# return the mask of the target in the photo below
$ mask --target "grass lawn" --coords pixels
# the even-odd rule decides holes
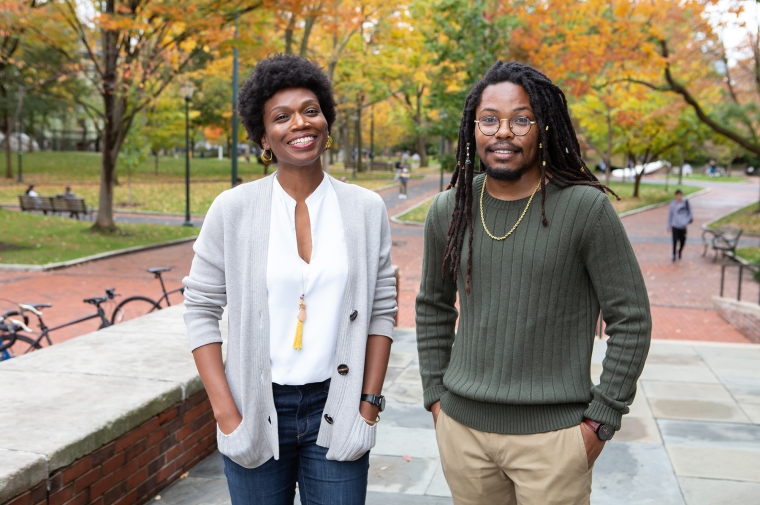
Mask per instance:
[[[746,260],[750,263],[760,263],[760,247],[747,247],[736,249],[736,255]]]
[[[666,192],[664,184],[641,184],[639,198],[635,199],[630,196],[633,191],[633,183],[629,183],[611,182],[611,188],[621,197],[621,201],[617,201],[614,197],[610,196],[611,201],[618,213],[622,213],[642,207],[672,200],[675,187],[672,183]],[[432,198],[420,206],[398,217],[399,220],[423,223],[432,202]],[[701,189],[699,188],[686,186],[681,188],[685,195],[691,194]]]
[[[40,161],[36,168],[43,171],[30,174],[24,168],[25,180],[37,183],[36,191],[43,197],[63,193],[67,182],[71,186],[73,192],[91,207],[97,207],[99,191],[99,157],[92,153],[54,153],[62,158],[57,165],[47,158],[50,153],[37,153],[24,156],[25,167],[32,164],[27,158]],[[131,206],[129,186],[123,173],[119,185],[114,188],[115,209],[182,213],[185,206],[184,159],[181,164],[181,170],[168,171],[157,177],[144,173],[133,176]],[[229,187],[229,161],[205,160],[196,159],[191,161],[194,171],[197,163],[201,175],[194,174],[195,181],[191,181],[191,212],[195,214],[205,214],[215,197]],[[329,173],[336,178],[347,177],[348,182],[373,190],[392,184],[394,174],[389,172],[377,172],[359,173],[355,179],[351,177],[351,172],[337,168]],[[0,179],[0,203],[18,204],[18,195],[23,193],[28,185]],[[251,164],[247,167],[241,162],[241,177],[247,182],[264,176],[260,165]],[[77,170],[62,170],[60,166],[78,166]],[[166,158],[166,165],[176,165],[174,158]]]
[[[97,183],[100,177],[101,163],[101,153],[85,152],[38,152],[23,154],[23,170],[24,180],[28,183],[40,184],[59,183]],[[155,157],[149,157],[135,168],[132,175],[133,181],[184,181],[185,173],[185,163],[184,154],[177,157],[169,156],[159,156],[158,170],[156,174]],[[231,180],[231,161],[228,157],[223,159],[194,157],[190,162],[192,180],[213,180],[224,182]],[[246,181],[264,176],[264,166],[251,157],[251,163],[246,163],[244,158],[240,156],[238,164],[238,175]],[[393,179],[394,171],[377,171],[357,173],[357,180]],[[352,170],[343,170],[342,163],[331,164],[330,174],[337,178],[344,176],[351,178]],[[117,175],[122,185],[127,183],[127,169],[121,156],[117,166]],[[0,178],[0,186],[13,182],[6,179]],[[17,169],[15,154],[13,160],[14,175]],[[269,174],[277,168],[270,165]],[[0,162],[0,166],[4,172],[4,163]]]
[[[129,189],[126,183],[114,188],[115,196],[114,201],[116,210],[135,210],[174,213],[182,213],[185,209],[185,183],[175,183],[165,182],[147,183],[132,183],[132,201],[135,205],[129,206]],[[230,187],[229,182],[191,182],[191,214],[205,214],[216,196]],[[72,185],[72,189],[77,197],[84,198],[88,206],[97,208],[99,189],[99,185],[89,184],[87,185]],[[26,186],[20,185],[0,186],[0,202],[18,204],[18,195],[24,192]],[[393,180],[349,180],[349,183],[355,183],[372,190],[388,185]],[[39,195],[48,196],[63,193],[64,189],[63,185],[54,184],[37,187]]]
[[[719,228],[723,226],[732,225],[736,226],[742,229],[745,233],[760,234],[760,214],[756,213],[758,206],[757,202],[744,207],[721,219],[715,222],[710,225],[711,228]]]
[[[82,222],[69,218],[43,216],[0,209],[0,227],[3,231],[0,237],[0,263],[23,264],[33,264],[37,265],[70,260],[99,253],[136,246],[152,244],[197,235],[199,228],[176,226],[134,225],[121,224],[118,234],[108,235],[90,232],[91,222]]]

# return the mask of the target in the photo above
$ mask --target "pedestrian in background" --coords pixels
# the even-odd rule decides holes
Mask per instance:
[[[672,261],[680,260],[682,256],[682,252],[685,244],[687,232],[687,225],[693,222],[693,217],[688,200],[684,200],[682,191],[679,188],[675,193],[675,199],[671,202],[668,215],[667,226],[667,230],[672,232]],[[677,249],[677,244],[681,245]]]
[[[399,174],[400,190],[399,199],[407,199],[407,186],[410,172],[407,168],[403,168]]]

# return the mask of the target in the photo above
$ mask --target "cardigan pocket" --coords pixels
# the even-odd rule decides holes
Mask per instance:
[[[217,425],[217,443],[220,453],[226,456],[239,465],[248,468],[256,466],[258,455],[253,438],[250,435],[249,431],[246,426],[245,418],[236,429],[228,435],[224,434]]]
[[[360,413],[357,412],[352,428],[341,449],[335,456],[335,460],[340,461],[354,461],[360,458],[371,449],[374,447],[376,440],[376,425],[371,426],[365,422]]]

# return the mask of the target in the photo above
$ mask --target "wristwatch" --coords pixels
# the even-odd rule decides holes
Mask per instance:
[[[360,398],[361,401],[365,401],[369,403],[378,407],[379,408],[379,412],[383,412],[385,408],[385,397],[381,395],[366,394],[362,394]]]
[[[614,427],[604,424],[588,419],[584,419],[584,422],[596,433],[599,440],[604,441],[608,441],[612,439],[615,433]]]

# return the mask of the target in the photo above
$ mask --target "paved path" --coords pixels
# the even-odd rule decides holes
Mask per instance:
[[[671,262],[671,238],[665,227],[667,219],[668,206],[622,218],[643,272],[649,293],[654,325],[653,338],[742,342],[748,340],[711,310],[711,297],[720,293],[720,260],[713,262],[713,254],[709,250],[706,257],[702,257],[701,224],[757,200],[757,188],[753,185],[744,185],[712,183],[709,191],[690,200],[694,215],[694,222],[689,228],[688,240],[681,261],[675,263]],[[742,299],[756,301],[758,297],[758,285],[747,272],[743,286]],[[730,269],[724,289],[726,296],[735,296],[737,269]],[[758,245],[758,238],[744,238],[740,245]]]
[[[605,448],[595,466],[591,504],[596,505],[660,505],[728,505],[757,503],[760,490],[760,345],[661,341],[653,344],[630,414],[624,417],[621,430]],[[368,505],[422,504],[441,505],[453,503],[441,469],[431,415],[422,408],[422,391],[413,329],[397,331],[384,391],[387,398],[387,408],[378,427],[377,444],[371,454]],[[188,476],[160,493],[163,505],[225,505],[230,503],[221,457],[216,453],[190,471]],[[592,376],[598,379],[606,344],[596,340],[592,362]]]

